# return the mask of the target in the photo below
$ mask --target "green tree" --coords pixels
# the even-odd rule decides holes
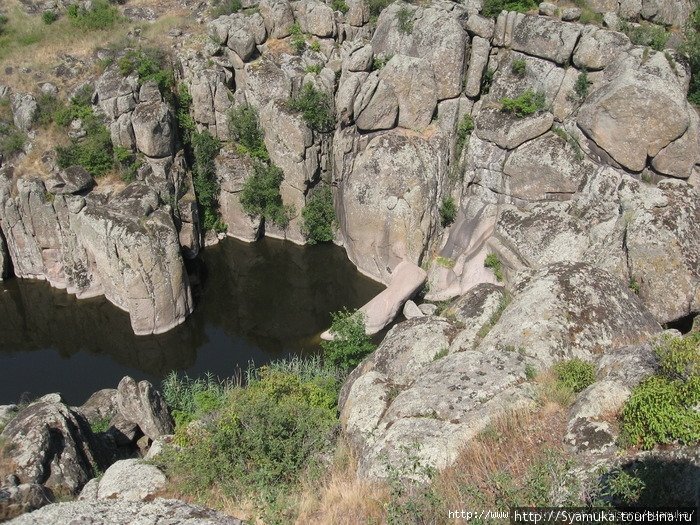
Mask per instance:
[[[366,356],[375,350],[375,345],[365,331],[365,319],[364,314],[358,311],[344,310],[331,314],[332,320],[330,331],[335,338],[331,341],[323,341],[321,344],[326,362],[343,370],[348,371],[356,367],[362,360]]]
[[[313,193],[302,211],[302,230],[310,244],[315,244],[319,242],[328,242],[333,240],[336,227],[337,220],[333,203],[333,196],[330,188],[325,186]]]

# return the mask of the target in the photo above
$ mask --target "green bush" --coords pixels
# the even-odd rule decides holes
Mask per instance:
[[[273,165],[257,162],[254,166],[254,175],[246,180],[240,195],[240,202],[245,212],[252,216],[258,216],[270,221],[283,229],[287,226],[291,217],[292,210],[284,206],[279,188],[284,176],[282,170]]]
[[[42,13],[42,20],[46,25],[50,25],[56,21],[58,20],[58,16],[55,12],[51,10],[47,10]]]
[[[174,83],[174,78],[172,68],[169,63],[167,56],[162,50],[155,48],[141,48],[134,50],[129,50],[117,61],[117,65],[121,74],[126,77],[134,72],[138,74],[140,84],[149,81],[153,81],[157,83],[161,94],[166,95]]]
[[[413,30],[413,12],[407,7],[404,6],[399,9],[396,16],[397,18],[398,29],[400,33],[407,34],[411,34]]]
[[[525,75],[527,67],[526,62],[524,58],[517,58],[512,61],[511,65],[511,69],[512,73],[521,77]]]
[[[496,276],[497,281],[502,282],[504,278],[502,267],[502,263],[496,254],[491,253],[486,256],[484,263],[484,267],[489,268],[493,271],[495,278]]]
[[[346,2],[345,0],[332,0],[332,1],[331,5],[334,11],[339,11],[344,14],[348,12],[349,11],[349,7]]]
[[[502,110],[506,112],[515,114],[519,118],[534,114],[545,106],[545,95],[541,92],[534,92],[530,88],[516,98],[510,98],[506,97],[501,100]]]
[[[302,211],[302,231],[305,235],[309,244],[315,244],[319,242],[329,242],[333,240],[336,227],[337,220],[333,203],[333,197],[330,187],[324,186],[319,190],[314,192],[306,204]]]
[[[483,4],[482,13],[485,16],[495,18],[504,10],[511,11],[526,12],[537,7],[539,5],[533,0],[484,0]]]
[[[393,0],[366,0],[369,7],[370,12],[370,16],[373,21],[376,21],[381,12],[393,2]]]
[[[294,51],[298,54],[302,54],[306,48],[306,38],[298,22],[295,22],[292,26],[290,30],[291,41],[291,45]]]
[[[574,89],[579,98],[583,100],[587,97],[589,90],[590,82],[588,78],[588,74],[586,69],[584,68],[579,74],[575,83]]]
[[[200,378],[191,378],[186,375],[180,376],[173,370],[162,383],[163,396],[176,424],[176,430],[185,426],[192,421],[215,411],[223,407],[228,394],[233,387],[232,382],[218,379],[213,375],[209,373]]]
[[[231,137],[237,142],[242,152],[251,156],[251,157],[263,160],[269,160],[269,155],[264,142],[264,134],[259,124],[258,112],[254,107],[247,104],[242,104],[232,108],[229,114],[229,128]]]
[[[558,381],[561,385],[575,393],[579,393],[592,384],[595,380],[595,370],[593,364],[577,358],[560,362],[554,365],[554,372]]]
[[[648,23],[644,23],[639,25],[633,26],[627,23],[622,23],[621,29],[630,39],[633,44],[638,45],[647,46],[657,51],[662,51],[665,47],[670,35],[664,27],[659,25]]]
[[[193,182],[196,198],[200,208],[203,226],[205,230],[224,231],[226,226],[221,222],[218,211],[218,203],[219,183],[216,176],[215,159],[221,146],[220,142],[207,131],[199,132],[194,131],[191,135],[191,146],[193,161],[192,167],[193,175]]]
[[[67,10],[68,17],[74,27],[83,30],[103,30],[112,28],[121,18],[116,7],[112,6],[107,0],[93,0],[91,9],[86,9],[75,4],[70,5]]]
[[[457,213],[457,208],[454,200],[451,196],[443,198],[439,211],[441,220],[441,225],[445,227],[453,223],[456,217]]]
[[[159,459],[166,471],[178,481],[178,488],[188,494],[199,496],[212,489],[220,490],[229,497],[252,500],[262,510],[273,507],[276,499],[283,496],[298,483],[302,473],[320,460],[320,455],[329,450],[332,443],[333,430],[337,427],[337,401],[339,382],[335,371],[322,366],[316,359],[309,365],[299,364],[274,364],[247,371],[247,385],[229,389],[220,405],[218,415],[195,431],[179,433],[181,449],[168,449]],[[266,523],[284,523],[283,516],[263,516]],[[194,396],[188,394],[182,397],[193,400]]]
[[[377,71],[382,69],[391,59],[394,55],[379,56],[375,55],[373,59],[372,66],[372,71]]]
[[[96,420],[90,422],[90,428],[93,434],[98,434],[106,432],[110,427],[110,420],[109,416],[104,418],[100,418]]]
[[[34,122],[40,125],[45,126],[50,124],[55,121],[57,112],[65,110],[58,98],[51,94],[42,93],[36,98],[37,106],[37,110],[34,115]]]
[[[229,15],[241,11],[243,7],[241,1],[242,0],[218,0],[215,4],[212,10],[212,18],[217,18],[221,16]]]
[[[308,66],[307,66],[305,70],[308,73],[318,74],[322,71],[323,67],[321,64],[312,64]]]
[[[7,158],[22,151],[27,141],[27,135],[13,126],[15,125],[0,122],[0,155]]]
[[[91,92],[91,88],[86,87],[73,98],[68,106],[59,109],[54,115],[55,121],[61,125],[68,125],[74,118],[79,118],[82,122],[86,135],[80,139],[72,139],[69,146],[56,148],[58,166],[63,169],[73,166],[81,166],[95,177],[99,177],[114,168],[113,148],[110,133],[100,118],[93,113],[89,100],[85,98],[87,90]]]
[[[192,98],[187,87],[184,83],[179,83],[174,102],[176,110],[176,118],[179,135],[183,143],[188,146],[191,146],[192,134],[196,132],[196,124],[193,117],[189,114],[192,102]]]
[[[680,50],[689,64],[691,72],[691,79],[688,94],[689,101],[694,104],[700,105],[700,3],[696,1],[696,7],[688,22],[685,32],[685,38]]]
[[[311,83],[306,83],[299,94],[288,102],[288,106],[292,111],[301,112],[305,122],[312,130],[325,133],[332,130],[335,123],[331,108],[331,103],[328,95],[318,90]]]
[[[0,35],[2,35],[5,33],[7,25],[9,21],[8,17],[6,15],[0,14]]]
[[[142,166],[142,162],[134,152],[127,148],[121,146],[113,147],[114,151],[114,161],[116,166],[123,181],[128,183],[135,180],[138,170]]]
[[[344,371],[348,371],[356,367],[362,360],[366,356],[375,350],[375,346],[365,331],[364,313],[349,310],[344,310],[331,314],[332,322],[330,330],[334,337],[333,341],[323,341],[321,345],[324,352],[324,361]]]
[[[471,115],[465,114],[460,121],[457,128],[456,150],[455,155],[458,161],[460,159],[463,149],[468,139],[471,135],[474,129],[474,121]]]
[[[667,444],[678,442],[685,444],[696,444],[700,439],[700,414],[695,408],[700,402],[700,335],[692,334],[683,338],[662,340],[655,350],[659,361],[660,373],[645,380],[634,389],[622,412],[622,443],[628,445],[639,445],[646,450],[658,444]]]

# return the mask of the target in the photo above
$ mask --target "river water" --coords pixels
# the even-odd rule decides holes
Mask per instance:
[[[252,244],[226,239],[217,245],[206,249],[190,269],[196,308],[186,322],[168,333],[155,336],[135,336],[131,329],[128,315],[102,298],[79,300],[42,282],[14,279],[0,283],[0,404],[29,400],[49,392],[60,392],[69,403],[80,404],[93,392],[102,388],[115,387],[125,374],[157,383],[172,370],[185,371],[192,377],[211,372],[222,377],[231,376],[251,361],[262,364],[272,359],[318,351],[318,334],[329,326],[331,311],[361,306],[384,287],[361,275],[347,259],[344,250],[332,245],[301,247],[288,242],[268,238]]]

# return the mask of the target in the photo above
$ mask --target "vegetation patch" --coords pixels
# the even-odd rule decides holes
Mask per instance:
[[[6,122],[0,122],[0,153],[3,157],[8,158],[22,151],[27,141],[27,137],[25,133],[18,129],[13,124]]]
[[[332,320],[330,331],[335,338],[331,341],[322,341],[321,345],[324,352],[324,361],[344,371],[349,371],[356,367],[360,362],[376,348],[370,337],[365,332],[365,323],[364,314],[357,311],[350,311],[344,310],[331,314]]]
[[[670,35],[666,29],[662,26],[650,23],[645,23],[634,25],[622,21],[620,28],[630,39],[631,42],[636,45],[647,46],[657,51],[662,51],[665,47]]]
[[[334,118],[332,112],[330,99],[328,95],[318,90],[311,83],[306,83],[297,96],[289,100],[288,105],[290,110],[301,113],[305,122],[312,130],[324,133],[332,131],[335,124]]]
[[[491,269],[498,282],[502,282],[504,280],[504,276],[501,262],[499,258],[496,254],[492,253],[487,255],[484,261],[484,267]]]
[[[439,210],[441,221],[441,225],[444,227],[448,226],[453,223],[456,217],[457,213],[457,208],[454,199],[450,196],[443,198]]]
[[[132,50],[128,50],[123,57],[117,61],[117,65],[121,74],[125,77],[135,72],[138,76],[140,83],[148,81],[154,81],[158,86],[162,95],[168,95],[170,90],[174,83],[172,68],[165,53],[161,49],[149,47]]]
[[[560,362],[554,365],[554,372],[558,382],[565,388],[570,390],[574,393],[580,392],[595,382],[595,369],[593,364],[577,358]]]
[[[302,54],[306,48],[306,37],[302,31],[300,26],[298,22],[295,22],[292,26],[290,30],[290,34],[291,38],[290,43],[294,51],[298,54]]]
[[[370,20],[375,23],[381,12],[395,0],[366,0],[369,7],[370,13]]]
[[[220,142],[207,131],[199,132],[194,131],[191,135],[191,148],[193,160],[192,170],[193,174],[193,183],[197,200],[201,213],[203,227],[207,230],[213,230],[218,232],[225,231],[226,225],[221,221],[218,211],[219,182],[216,176],[215,159],[221,146]]]
[[[583,101],[587,96],[589,91],[590,83],[587,71],[584,67],[579,74],[575,83],[574,89],[579,98]]]
[[[106,0],[92,0],[90,8],[87,9],[76,4],[69,5],[67,11],[67,16],[71,23],[75,28],[87,31],[96,30],[105,30],[110,29],[116,25],[121,19],[118,9]]]
[[[396,18],[399,32],[406,34],[411,34],[413,30],[413,12],[407,6],[402,6],[397,13]]]
[[[700,399],[700,334],[694,333],[682,338],[665,338],[654,348],[659,361],[659,373],[645,380],[636,387],[623,409],[621,417],[622,425],[621,440],[623,444],[650,449],[656,445],[673,443],[694,444],[700,441],[700,413],[696,409]]]
[[[332,0],[332,1],[331,5],[334,11],[338,11],[344,14],[348,12],[349,11],[349,7],[346,2],[345,0]]]
[[[269,154],[264,142],[264,134],[259,122],[259,118],[257,110],[252,106],[248,104],[242,104],[232,108],[229,114],[229,128],[231,137],[236,141],[239,151],[252,157],[258,159],[265,161],[269,161]]]
[[[212,18],[217,18],[221,16],[229,15],[241,11],[243,8],[242,4],[240,0],[218,0],[214,5],[212,9]]]
[[[502,11],[515,11],[524,13],[538,7],[538,3],[533,0],[484,0],[483,4],[482,13],[485,16],[493,18],[497,17]]]
[[[473,118],[470,114],[465,114],[460,121],[457,129],[456,152],[457,159],[460,158],[464,147],[472,133],[475,127]]]
[[[691,72],[691,79],[688,94],[688,98],[690,102],[696,105],[700,105],[700,2],[696,1],[696,6],[689,20],[686,28],[684,41],[680,49],[680,51],[689,64]]]
[[[272,222],[282,228],[286,227],[295,211],[289,207],[284,205],[280,192],[280,186],[284,176],[282,170],[276,166],[257,161],[254,165],[254,174],[246,180],[240,195],[240,202],[245,212],[252,216],[257,216]]]
[[[524,58],[517,58],[512,61],[511,66],[511,72],[516,75],[522,77],[526,74],[527,67],[526,62]]]
[[[321,242],[329,242],[333,240],[337,224],[337,220],[333,203],[333,197],[331,189],[326,185],[312,193],[312,194],[302,211],[302,231],[306,237],[309,244],[315,244]]]
[[[516,98],[510,98],[506,97],[500,100],[503,112],[513,113],[516,117],[521,118],[534,114],[545,107],[545,95],[541,92],[536,92],[530,89],[528,89]]]

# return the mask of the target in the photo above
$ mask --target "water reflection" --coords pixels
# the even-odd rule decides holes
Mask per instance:
[[[96,389],[115,386],[124,373],[156,382],[174,368],[196,375],[209,371],[224,376],[234,374],[238,365],[244,366],[251,360],[260,363],[292,353],[316,351],[318,333],[327,327],[331,312],[346,306],[351,308],[360,306],[383,288],[359,274],[347,259],[343,250],[333,246],[301,247],[269,238],[252,245],[228,239],[210,249],[190,267],[197,305],[195,312],[184,324],[165,334],[154,336],[133,336],[127,315],[102,298],[79,301],[63,292],[51,289],[46,283],[12,279],[0,285],[0,404],[18,400],[23,394],[30,397],[58,390],[71,402],[79,403]]]

